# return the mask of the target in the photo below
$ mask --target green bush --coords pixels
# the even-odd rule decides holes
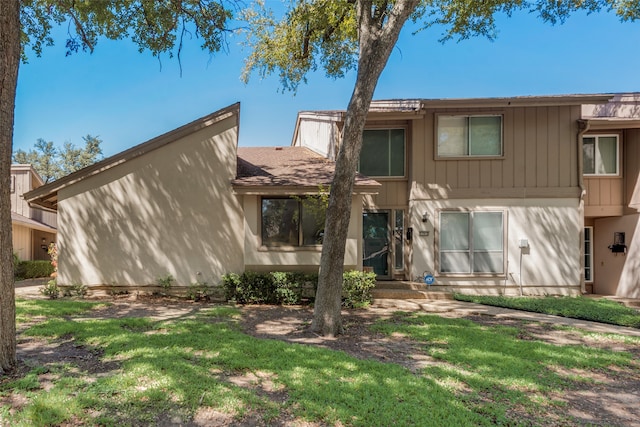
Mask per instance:
[[[46,296],[50,299],[57,299],[60,293],[60,289],[57,284],[57,282],[54,278],[53,280],[51,280],[45,285],[40,288],[39,289],[40,293]]]
[[[189,285],[186,295],[189,300],[196,301],[210,301],[213,295],[212,288],[208,286],[206,282],[196,282]]]
[[[317,289],[318,274],[308,274],[297,272],[271,272],[267,273],[245,272],[239,275],[234,273],[228,274],[223,277],[223,287],[227,301],[234,301],[241,304],[281,304],[288,305],[299,304],[303,301],[304,291],[308,289]],[[344,273],[343,292],[343,303],[345,307],[362,308],[368,306],[372,300],[371,290],[375,285],[375,274],[356,271],[349,271]]]
[[[82,298],[86,297],[89,288],[85,285],[79,284],[73,284],[73,285],[66,287],[62,290],[63,296],[68,297],[73,297]]]
[[[35,261],[20,261],[15,265],[14,276],[18,279],[26,279],[48,277],[54,272],[54,267],[50,261],[39,260]]]
[[[241,304],[278,304],[291,305],[301,303],[305,287],[310,285],[314,287],[317,283],[317,274],[307,274],[296,272],[281,272],[259,273],[247,271],[239,275],[234,273],[228,274],[223,277],[223,286],[225,294],[225,298],[230,301],[234,301]]]
[[[372,272],[364,272],[352,270],[343,273],[343,306],[351,308],[364,308],[369,306],[373,299],[371,291],[375,286],[376,282],[376,274]]]

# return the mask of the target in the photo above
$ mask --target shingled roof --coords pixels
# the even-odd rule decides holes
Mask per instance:
[[[261,187],[265,189],[276,187],[281,189],[317,191],[319,186],[328,187],[331,183],[334,175],[335,163],[305,147],[239,147],[237,153],[238,161],[236,178],[232,183],[237,192],[247,192],[254,191]],[[376,181],[358,173],[353,190],[362,193],[376,193],[381,185]]]

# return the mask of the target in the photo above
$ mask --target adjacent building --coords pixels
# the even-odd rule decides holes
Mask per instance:
[[[22,195],[27,192],[37,188],[44,184],[43,180],[31,165],[12,164],[10,171],[10,185],[13,252],[18,255],[20,260],[49,260],[48,246],[56,240],[56,213],[29,205]]]

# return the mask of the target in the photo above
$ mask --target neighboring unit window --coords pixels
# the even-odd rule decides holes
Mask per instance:
[[[593,227],[585,227],[584,230],[584,276],[585,282],[593,282],[592,271],[593,247],[592,243],[593,241]]]
[[[504,217],[503,212],[440,212],[440,228],[439,251],[440,260],[439,269],[441,273],[457,273],[462,274],[483,273],[500,274],[504,272]]]
[[[600,136],[588,136],[583,138],[583,166],[585,175],[618,175],[618,139],[617,135],[604,135]]]
[[[439,157],[463,157],[502,156],[502,116],[453,116],[439,115],[438,119],[437,132],[437,148]]]
[[[261,207],[262,217],[262,244],[266,246],[306,246],[321,245],[324,232],[325,210],[318,207],[318,202],[312,198],[307,199],[289,198],[263,198]]]
[[[359,161],[359,166],[358,171],[365,175],[373,177],[405,177],[405,133],[404,129],[373,129],[371,130],[365,130],[363,134],[363,143]]]

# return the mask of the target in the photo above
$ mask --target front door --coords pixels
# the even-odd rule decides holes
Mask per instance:
[[[391,278],[391,272],[389,267],[390,247],[391,242],[390,235],[390,212],[386,211],[381,211],[377,212],[363,212],[363,267],[372,267],[378,278],[385,279]]]

